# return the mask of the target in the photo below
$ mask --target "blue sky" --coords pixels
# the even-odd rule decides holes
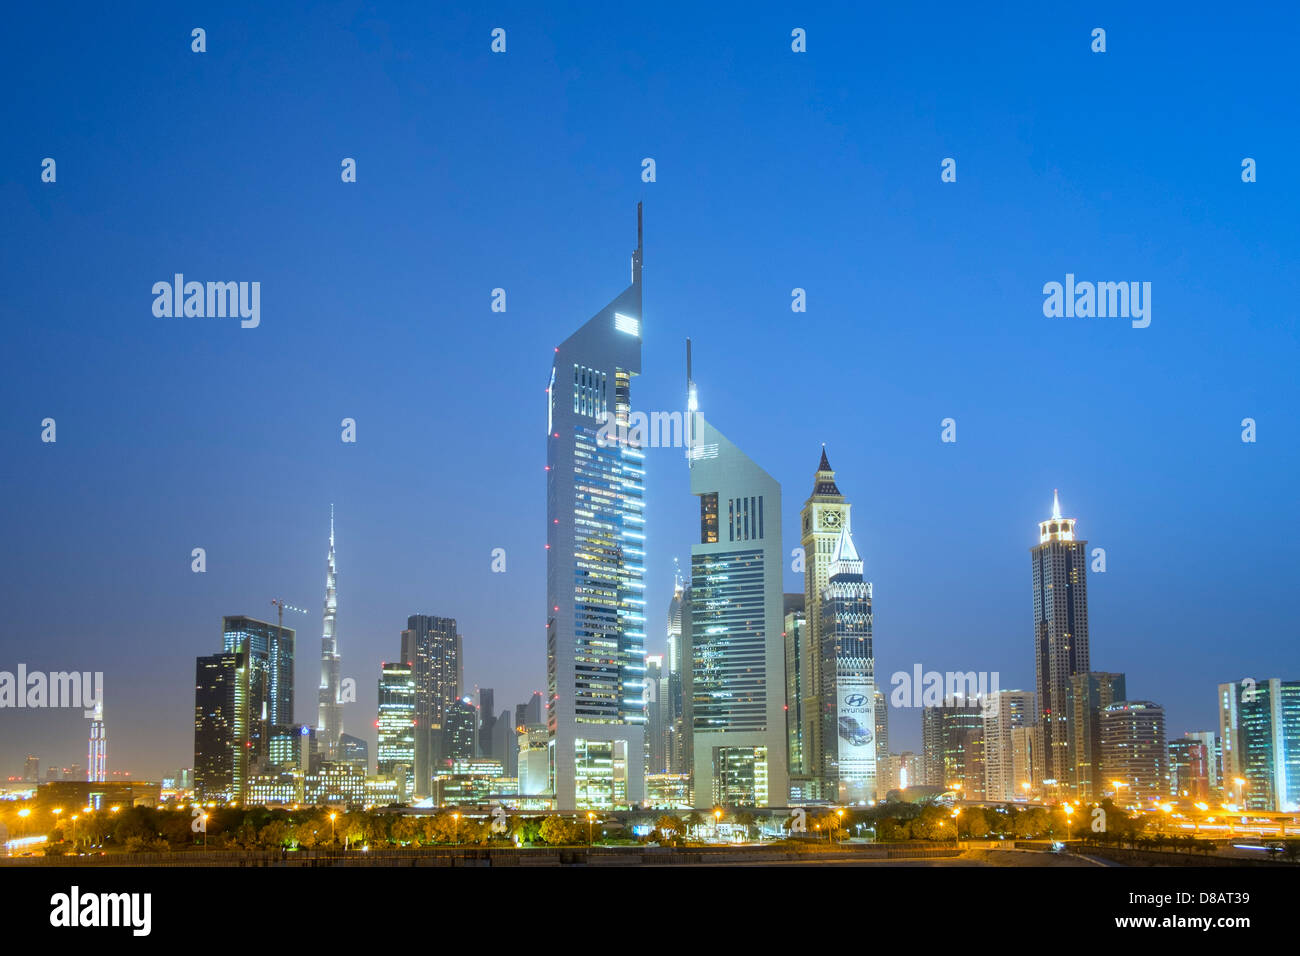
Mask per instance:
[[[823,441],[854,508],[855,538],[876,588],[876,671],[997,669],[1003,687],[1033,687],[1029,551],[1054,489],[1109,568],[1090,578],[1092,667],[1127,672],[1130,695],[1166,705],[1171,734],[1215,726],[1214,685],[1240,677],[1300,677],[1292,598],[1297,571],[1297,237],[1294,11],[1232,16],[1195,5],[1138,13],[1112,3],[1059,11],[1028,5],[983,14],[825,6],[659,4],[622,15],[601,4],[496,4],[487,12],[347,3],[293,15],[248,4],[15,10],[0,45],[6,88],[0,168],[4,349],[0,354],[0,574],[7,613],[0,628],[0,668],[104,670],[112,766],[146,777],[192,763],[193,657],[219,649],[221,614],[269,614],[275,596],[300,606],[298,719],[313,721],[329,503],[338,511],[342,669],[360,688],[344,724],[372,736],[376,679],[411,612],[456,616],[465,635],[467,683],[494,687],[504,708],[544,683],[544,392],[552,348],[626,285],[638,200],[646,204],[644,361],[633,404],[648,411],[682,407],[684,337],[692,336],[702,405],[710,420],[783,483],[787,554]],[[660,648],[675,556],[687,558],[697,515],[679,450],[648,455],[647,532],[651,649]],[[261,281],[261,327],[244,331],[233,319],[155,319],[150,288],[178,271],[193,279]],[[1065,278],[1152,282],[1152,323],[1043,317],[1042,285]],[[29,749],[58,764],[84,763],[86,724],[77,714],[0,714],[0,776],[18,772]],[[894,713],[894,749],[919,748],[919,715]],[[40,443],[42,418],[57,419],[58,443]],[[340,182],[341,158],[357,159],[358,182]],[[507,29],[507,53],[489,52],[492,28]],[[1241,182],[1242,157],[1258,160],[1258,183]],[[790,52],[792,28],[807,29],[808,53]],[[807,289],[808,313],[790,312],[792,288]],[[191,548],[207,549],[207,573],[190,572]],[[957,183],[940,183],[942,158],[957,159]],[[357,444],[339,441],[342,418],[357,420]],[[958,442],[938,441],[944,417],[957,419]],[[194,26],[206,28],[208,53],[189,51]],[[1107,29],[1107,53],[1089,51],[1092,28]],[[489,311],[492,288],[507,289],[507,313]],[[1242,418],[1257,419],[1258,442],[1240,441]],[[490,573],[494,547],[507,549],[507,573]],[[45,156],[57,159],[57,183],[39,181]],[[645,156],[657,160],[657,182],[640,181]]]

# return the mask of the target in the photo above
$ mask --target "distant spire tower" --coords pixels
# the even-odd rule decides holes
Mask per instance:
[[[340,659],[337,649],[336,633],[337,585],[333,505],[331,504],[329,546],[327,562],[326,592],[323,616],[322,652],[317,731],[317,741],[321,754],[328,760],[338,759],[340,737],[343,731],[340,692]]]

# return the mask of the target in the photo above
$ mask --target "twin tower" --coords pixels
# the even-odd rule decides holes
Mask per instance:
[[[833,799],[875,798],[874,689],[871,642],[871,590],[849,533],[850,506],[838,490],[823,451],[814,491],[803,511],[806,576],[802,645],[789,674],[780,485],[720,432],[700,410],[696,386],[689,373],[685,436],[692,494],[699,498],[699,538],[691,548],[691,580],[682,598],[682,749],[696,806],[788,806],[793,773],[801,793],[814,790]],[[547,609],[546,618],[548,761],[557,810],[566,811],[636,806],[645,800],[646,665],[645,642],[645,442],[607,439],[609,421],[625,429],[632,417],[631,380],[641,372],[643,232],[641,205],[629,286],[556,348],[547,389]],[[788,721],[791,710],[803,715],[792,728]]]

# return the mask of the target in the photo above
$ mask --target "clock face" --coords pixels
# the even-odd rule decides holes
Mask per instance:
[[[822,515],[822,522],[824,527],[832,529],[837,528],[840,523],[840,515],[836,512],[828,512]]]

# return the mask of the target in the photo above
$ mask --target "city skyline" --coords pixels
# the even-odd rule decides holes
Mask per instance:
[[[16,345],[0,359],[8,547],[0,558],[10,613],[0,633],[0,669],[104,670],[109,767],[148,778],[187,763],[194,658],[215,653],[223,616],[270,619],[272,599],[317,607],[324,508],[338,503],[343,676],[357,683],[342,724],[372,735],[379,666],[411,613],[455,617],[465,638],[465,679],[515,703],[543,687],[542,366],[579,319],[623,288],[630,205],[643,199],[650,230],[644,351],[636,408],[680,409],[680,342],[689,334],[710,361],[702,401],[729,436],[793,495],[805,488],[809,459],[824,441],[855,504],[854,537],[881,602],[875,625],[878,680],[911,667],[1001,670],[1003,687],[1034,687],[1023,551],[1054,487],[1109,566],[1090,581],[1091,666],[1126,675],[1132,695],[1164,706],[1170,736],[1219,726],[1210,691],[1228,680],[1293,676],[1297,661],[1287,598],[1300,563],[1293,535],[1298,441],[1295,324],[1294,234],[1281,162],[1295,134],[1276,126],[1288,103],[1272,73],[1242,102],[1223,91],[1285,52],[1281,29],[1245,47],[1215,24],[1116,13],[1111,53],[1094,58],[1071,25],[957,16],[921,31],[911,12],[809,24],[810,54],[791,60],[784,27],[704,16],[699,40],[623,24],[586,43],[589,15],[559,10],[536,32],[514,28],[510,60],[494,60],[427,13],[395,13],[392,36],[422,38],[417,60],[456,62],[466,82],[453,94],[386,47],[384,27],[364,26],[356,49],[328,25],[309,25],[288,54],[275,34],[212,21],[213,50],[198,70],[171,23],[103,23],[102,39],[12,108],[2,313]],[[676,559],[687,560],[696,517],[678,448],[647,451],[646,652],[659,653]],[[174,273],[262,282],[261,326],[151,315],[149,285]],[[1067,275],[1153,282],[1152,325],[1044,316],[1041,287]],[[5,713],[0,772],[19,774],[26,751],[63,766],[85,763],[88,722],[77,713]],[[293,113],[245,94],[274,83],[284,57],[320,82]],[[296,621],[297,720],[306,723],[320,664],[310,618]],[[238,133],[269,144],[264,158],[212,151],[206,112],[242,117]],[[191,101],[171,138],[157,133],[159,57],[177,76],[165,93]],[[497,135],[444,142],[411,118],[439,114],[456,130],[499,116]],[[918,717],[892,713],[893,750],[919,749]],[[855,45],[876,29],[892,38],[866,66]],[[31,11],[18,11],[13,35],[50,35]],[[985,73],[963,67],[978,48],[1005,52]],[[1079,122],[1102,114],[1111,135],[1079,139]],[[787,555],[800,533],[788,504],[780,518]],[[39,182],[39,157],[59,157],[58,184]],[[137,51],[148,69],[119,70],[116,47]],[[338,182],[339,158],[357,156],[358,183]],[[1260,158],[1259,182],[1241,182],[1241,157]],[[1191,124],[1167,102],[1210,104]],[[1258,443],[1239,440],[1244,417],[1259,421]],[[39,441],[45,417],[58,420],[58,443]],[[790,312],[792,288],[807,290],[807,313]],[[542,122],[553,102],[569,104],[564,122]],[[832,401],[811,385],[851,381]],[[957,157],[957,182],[939,180],[946,156]],[[657,159],[657,182],[640,181],[645,156]],[[356,421],[357,443],[340,442],[341,420]],[[959,441],[942,444],[940,422],[952,417]],[[492,312],[493,289],[507,290],[508,311]],[[784,591],[804,590],[785,560]],[[205,549],[206,572],[192,572],[193,548]],[[340,55],[359,68],[336,76]],[[733,72],[733,57],[763,69]],[[214,68],[234,81],[212,89]]]

